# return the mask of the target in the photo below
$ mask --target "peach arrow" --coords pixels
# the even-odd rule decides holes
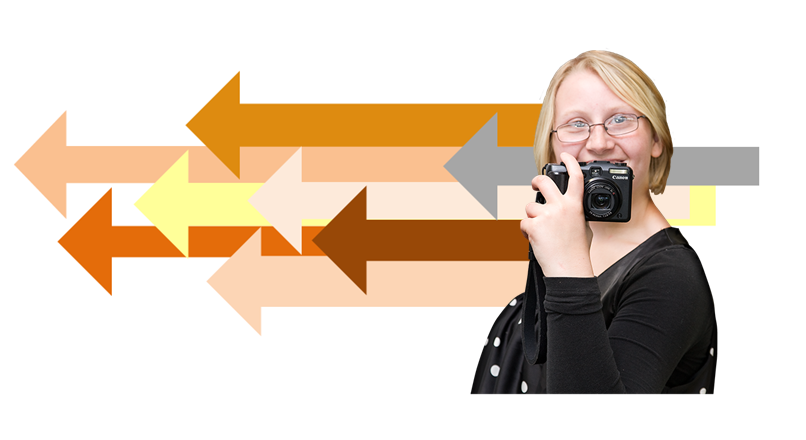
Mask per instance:
[[[265,234],[267,228],[261,228],[207,281],[257,333],[261,334],[261,307],[502,307],[523,290],[528,261],[409,261],[403,262],[375,261],[369,263],[368,283],[372,288],[372,295],[366,295],[359,289],[326,257],[261,257],[261,234]]]

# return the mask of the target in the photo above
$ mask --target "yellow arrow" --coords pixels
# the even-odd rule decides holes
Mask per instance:
[[[188,256],[188,226],[270,226],[269,222],[249,203],[249,198],[264,184],[260,183],[188,183],[188,154],[187,151],[170,169],[157,180],[134,205],[186,256]]]

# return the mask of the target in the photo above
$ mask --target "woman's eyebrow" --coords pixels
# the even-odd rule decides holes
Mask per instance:
[[[583,119],[587,121],[588,119],[588,112],[577,109],[573,109],[562,113],[557,113],[556,119],[558,122],[563,121],[569,121],[575,118]],[[629,106],[619,105],[617,106],[611,107],[605,112],[607,115],[604,120],[618,114],[634,114],[638,113]]]

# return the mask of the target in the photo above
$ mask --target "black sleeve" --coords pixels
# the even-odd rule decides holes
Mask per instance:
[[[545,308],[547,313],[547,389],[549,393],[657,393],[661,391],[682,357],[706,330],[712,311],[710,290],[699,260],[692,249],[680,246],[668,248],[648,257],[636,266],[623,282],[621,294],[610,327],[606,328],[601,308],[600,292],[596,278],[545,278],[546,290]]]

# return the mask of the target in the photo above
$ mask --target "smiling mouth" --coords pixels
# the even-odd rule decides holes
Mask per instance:
[[[594,159],[584,162],[586,163],[590,163],[594,161],[594,160],[612,162],[621,163],[625,163],[628,161],[625,159]]]

